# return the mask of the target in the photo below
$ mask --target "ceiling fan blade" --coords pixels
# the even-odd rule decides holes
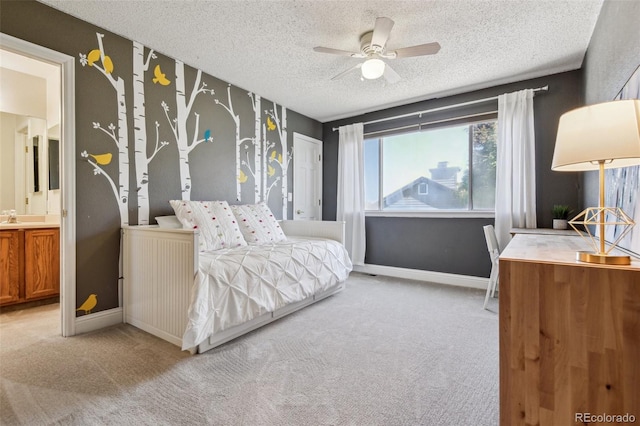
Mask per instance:
[[[314,51],[322,53],[325,53],[337,55],[355,57],[364,57],[361,53],[357,52],[353,52],[342,50],[324,47],[318,46],[313,48]]]
[[[381,51],[385,46],[390,34],[392,27],[393,29],[394,21],[388,18],[384,17],[378,17],[376,20],[371,41],[371,47],[378,46],[377,50]]]
[[[385,66],[384,74],[383,74],[387,82],[391,84],[394,84],[401,80],[401,79],[400,75],[387,64]]]
[[[354,66],[340,73],[333,77],[332,78],[331,80],[335,80],[340,78],[349,73],[362,67],[362,63],[359,63]]]
[[[415,57],[413,56],[431,55],[436,53],[441,49],[441,45],[437,42],[430,43],[408,47],[395,50],[396,58]]]

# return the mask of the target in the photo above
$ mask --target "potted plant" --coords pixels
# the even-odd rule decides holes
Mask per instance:
[[[554,205],[552,209],[553,221],[553,229],[567,229],[568,218],[571,212],[571,208],[567,205]]]

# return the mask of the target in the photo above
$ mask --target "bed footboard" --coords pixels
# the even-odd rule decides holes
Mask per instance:
[[[191,289],[198,269],[198,231],[178,229],[162,229],[156,226],[125,226],[123,230],[123,266],[124,282],[123,289],[124,321],[165,340],[180,346],[187,323]]]

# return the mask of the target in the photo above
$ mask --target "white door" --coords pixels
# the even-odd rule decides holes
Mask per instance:
[[[294,132],[293,145],[294,178],[293,203],[294,211],[293,220],[322,220],[322,141]]]

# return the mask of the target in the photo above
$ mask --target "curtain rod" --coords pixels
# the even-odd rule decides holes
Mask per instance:
[[[499,99],[497,96],[490,97],[466,102],[457,104],[434,108],[426,110],[389,117],[365,122],[364,121],[363,125],[367,125],[381,122],[403,118],[412,116],[417,115],[421,115],[427,113],[435,112],[452,108],[456,108],[490,101]],[[548,89],[548,85],[533,89],[534,92],[547,91]],[[335,127],[331,129],[335,131],[340,128]]]
[[[388,129],[369,132],[364,132],[364,136],[375,135],[386,132],[402,130],[412,128],[417,128],[421,130],[422,126],[437,124],[466,119],[485,116],[492,114],[496,114],[499,112],[496,110],[490,111],[462,116],[458,116],[450,118],[425,122],[398,127],[392,129]]]

